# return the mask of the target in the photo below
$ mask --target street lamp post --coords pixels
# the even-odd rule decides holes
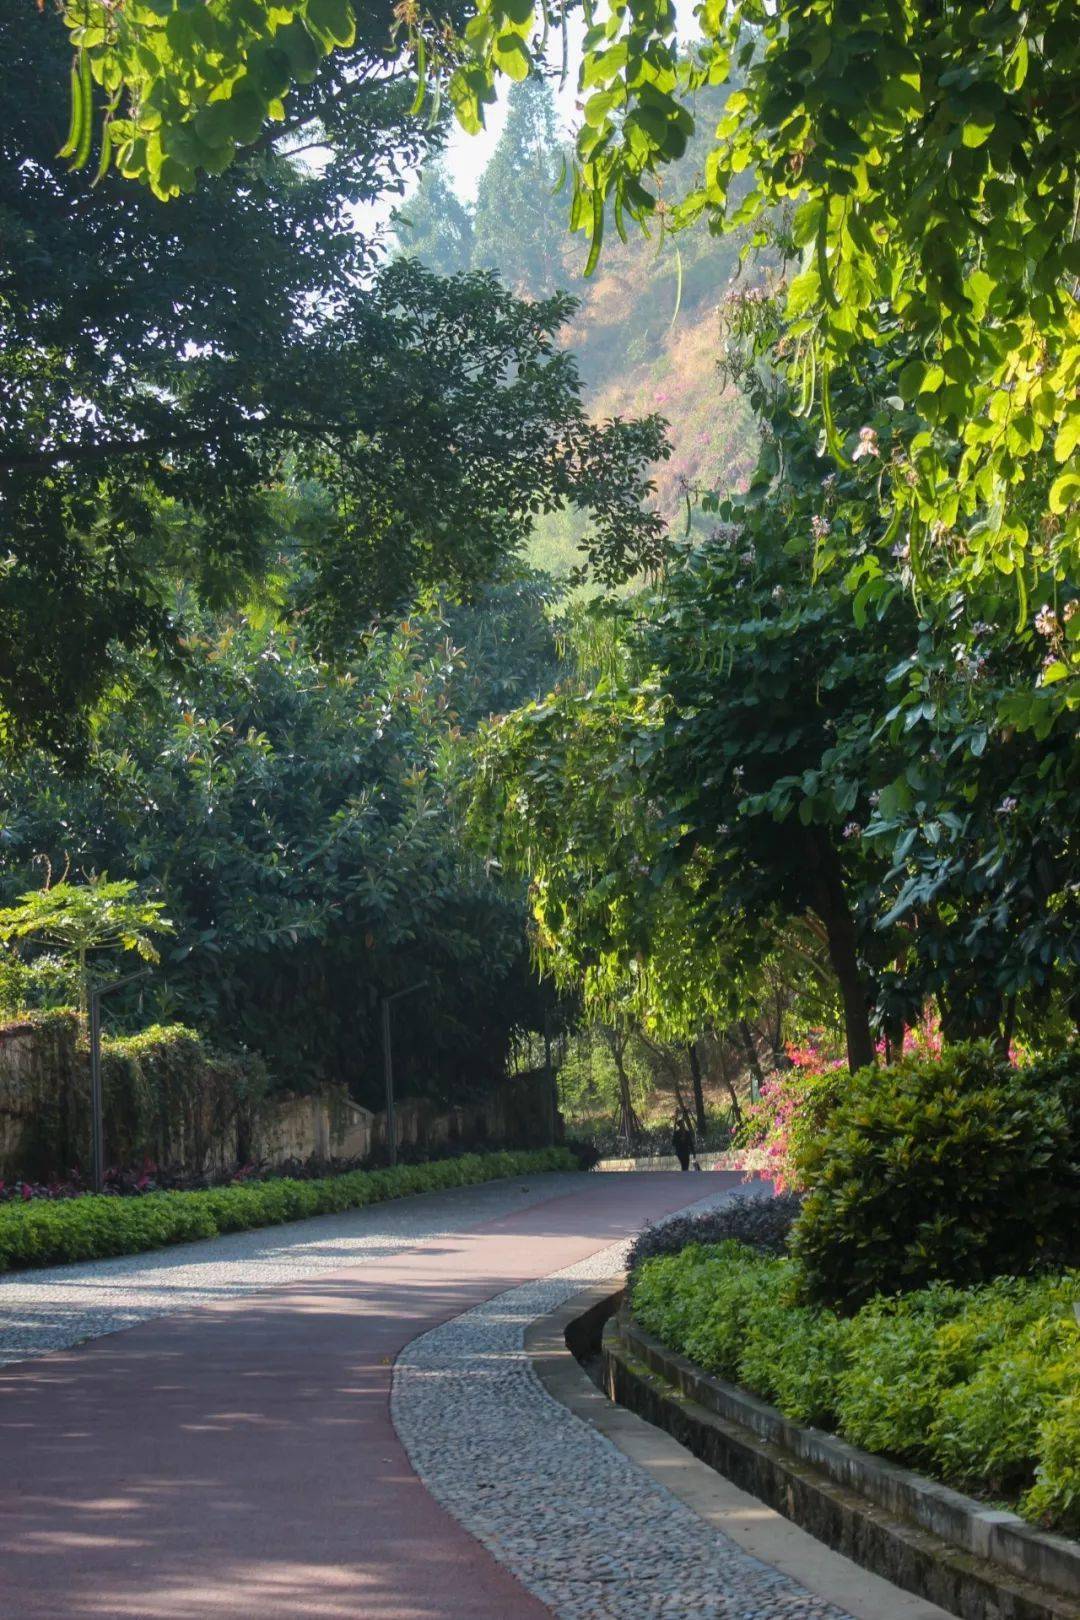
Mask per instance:
[[[382,1039],[386,1104],[386,1129],[390,1167],[397,1165],[397,1140],[391,1036],[391,1004],[426,987],[427,981],[420,982],[381,998]]]
[[[92,1186],[95,1193],[102,1192],[104,1175],[103,1098],[101,1062],[101,1001],[104,996],[130,983],[147,976],[149,969],[142,969],[102,986],[92,986],[89,990],[88,1011],[90,1054],[91,1150],[91,1166]]]

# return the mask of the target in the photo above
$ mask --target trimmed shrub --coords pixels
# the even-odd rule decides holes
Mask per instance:
[[[691,1244],[712,1245],[732,1239],[765,1254],[779,1256],[786,1253],[789,1235],[802,1203],[801,1195],[794,1193],[777,1194],[736,1195],[719,1208],[695,1215],[683,1216],[644,1228],[631,1247],[627,1264],[632,1270],[648,1259],[664,1254],[674,1254]]]
[[[39,1266],[135,1253],[163,1246],[340,1211],[418,1192],[431,1192],[524,1174],[577,1169],[575,1157],[562,1147],[525,1152],[478,1154],[372,1172],[358,1171],[303,1182],[284,1178],[198,1191],[153,1193],[130,1199],[93,1195],[63,1200],[37,1200],[0,1206],[0,1269]]]
[[[808,1192],[791,1237],[791,1252],[801,1261],[804,1299],[852,1311],[874,1295],[920,1288],[937,1279],[968,1286],[1005,1273],[1016,1275],[1080,1262],[1080,1187],[1072,1149],[1077,1124],[1069,1115],[1076,1092],[1077,1052],[1059,1061],[1051,1084],[1042,1065],[1016,1070],[982,1046],[948,1048],[934,1061],[905,1060],[887,1069],[866,1069],[853,1075],[819,1131],[800,1145],[799,1168]]]
[[[1024,1279],[1006,1278],[968,1290],[940,1284],[897,1298],[872,1300],[852,1317],[792,1302],[799,1276],[795,1261],[771,1259],[732,1242],[649,1259],[631,1276],[632,1306],[638,1321],[670,1346],[716,1374],[742,1383],[795,1420],[831,1428],[856,1445],[924,1469],[952,1485],[1013,1500],[1027,1517],[1065,1531],[1080,1531],[1080,1273]]]

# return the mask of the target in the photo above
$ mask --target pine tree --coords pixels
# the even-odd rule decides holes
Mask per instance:
[[[511,86],[507,121],[479,184],[475,216],[474,265],[497,270],[514,292],[543,298],[567,282],[562,256],[566,246],[569,195],[556,191],[563,164],[554,94],[548,81],[537,76]]]
[[[439,157],[425,164],[416,192],[395,212],[393,220],[394,234],[401,254],[418,257],[427,268],[441,275],[449,275],[471,268],[473,256],[473,220],[471,208],[459,199],[450,182],[444,157]]]

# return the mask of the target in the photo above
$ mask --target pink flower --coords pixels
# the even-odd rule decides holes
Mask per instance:
[[[876,430],[870,426],[865,426],[860,429],[858,444],[852,455],[852,460],[856,462],[867,457],[880,457],[880,450]]]

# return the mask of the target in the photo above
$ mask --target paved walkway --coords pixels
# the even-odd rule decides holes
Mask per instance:
[[[409,1340],[485,1299],[586,1256],[725,1180],[646,1174],[582,1179],[547,1201],[545,1178],[531,1178],[529,1204],[479,1220],[468,1188],[457,1201],[443,1194],[428,1231],[388,1253],[371,1244],[362,1264],[256,1293],[244,1292],[7,1368],[0,1376],[0,1615],[5,1620],[162,1620],[316,1616],[347,1620],[537,1620],[549,1613],[440,1508],[415,1476],[389,1419],[392,1361]],[[24,1276],[0,1284],[0,1312],[8,1291],[48,1285]],[[210,1264],[220,1252],[219,1241],[198,1248]],[[447,1209],[456,1202],[460,1215],[456,1232]]]
[[[541,1178],[458,1192],[140,1258],[0,1280],[0,1347],[5,1306],[13,1308],[8,1353],[101,1333],[83,1344],[22,1360],[0,1373],[0,1620],[294,1620],[541,1620],[578,1614],[565,1595],[541,1590],[499,1545],[451,1503],[451,1516],[416,1474],[389,1416],[393,1363],[407,1345],[420,1340],[400,1365],[432,1372],[425,1355],[447,1351],[440,1325],[481,1318],[513,1329],[510,1338],[483,1351],[489,1363],[512,1356],[523,1316],[520,1293],[556,1271],[588,1262],[611,1269],[611,1250],[644,1223],[732,1185],[734,1176],[642,1174]],[[728,1606],[696,1607],[675,1582],[657,1616],[722,1615],[774,1620],[841,1614],[697,1524],[680,1527],[663,1501],[656,1530],[698,1537],[684,1548],[688,1578],[695,1557],[720,1555]],[[476,1407],[452,1379],[439,1391],[428,1375],[425,1400],[433,1437],[449,1432],[472,1459],[471,1493],[483,1493],[491,1448]],[[511,1477],[553,1491],[516,1434],[500,1450]],[[632,1620],[647,1611],[599,1602],[580,1612]],[[577,1479],[573,1507],[579,1518],[592,1514],[585,1478]],[[657,1493],[644,1474],[623,1478],[630,1495]],[[415,1420],[407,1437],[418,1460],[420,1444]],[[553,1285],[539,1285],[541,1310]],[[633,1539],[647,1551],[640,1524]]]

